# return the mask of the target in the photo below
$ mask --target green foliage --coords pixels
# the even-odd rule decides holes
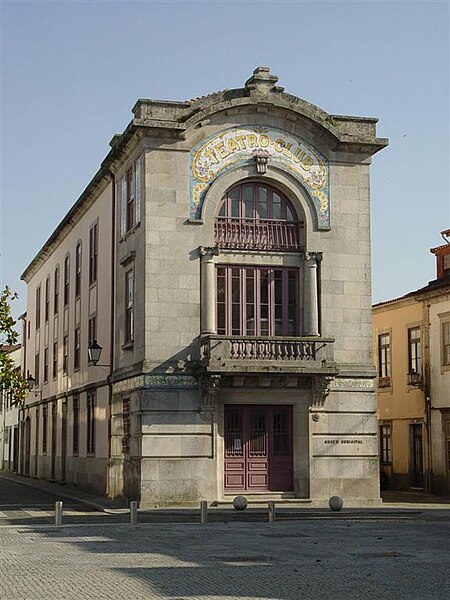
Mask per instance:
[[[14,329],[16,322],[11,315],[11,311],[10,302],[17,298],[17,293],[12,293],[8,286],[1,292],[0,299],[0,389],[2,392],[11,393],[15,401],[23,402],[28,392],[27,384],[22,376],[20,367],[16,366],[7,349],[18,342],[18,334]]]

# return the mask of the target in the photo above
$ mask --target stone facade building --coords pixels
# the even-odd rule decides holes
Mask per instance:
[[[377,429],[371,337],[369,182],[371,156],[388,144],[386,139],[376,138],[376,118],[335,116],[283,91],[267,68],[257,68],[244,86],[184,102],[138,100],[133,109],[133,119],[123,133],[113,137],[110,151],[96,176],[22,276],[28,284],[27,372],[40,380],[29,397],[23,417],[30,420],[28,473],[95,488],[110,495],[139,499],[142,506],[207,501],[224,501],[241,492],[252,498],[298,498],[320,504],[336,493],[350,504],[379,502]],[[99,364],[88,363],[88,345],[104,348]]]

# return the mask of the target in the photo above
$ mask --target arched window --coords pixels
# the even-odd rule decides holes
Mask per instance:
[[[304,224],[298,220],[295,211],[290,202],[282,193],[268,185],[257,182],[238,184],[230,189],[223,198],[215,222],[215,240],[218,247],[240,249],[255,249],[269,251],[297,251],[300,247],[300,229]]]

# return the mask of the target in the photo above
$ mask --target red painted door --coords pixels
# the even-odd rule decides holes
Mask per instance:
[[[231,490],[252,492],[267,491],[291,491],[293,487],[292,466],[292,407],[286,406],[245,406],[227,405],[225,409],[225,490]]]

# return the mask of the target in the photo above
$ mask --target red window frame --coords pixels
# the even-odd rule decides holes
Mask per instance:
[[[253,336],[299,336],[299,270],[294,268],[249,266],[217,265],[216,274],[217,332],[220,335]]]
[[[268,251],[292,251],[297,252],[301,246],[301,238],[300,229],[303,223],[299,221],[296,211],[289,200],[280,191],[265,184],[255,182],[240,184],[231,188],[223,197],[215,221],[215,241],[218,247],[224,248],[253,249]]]

